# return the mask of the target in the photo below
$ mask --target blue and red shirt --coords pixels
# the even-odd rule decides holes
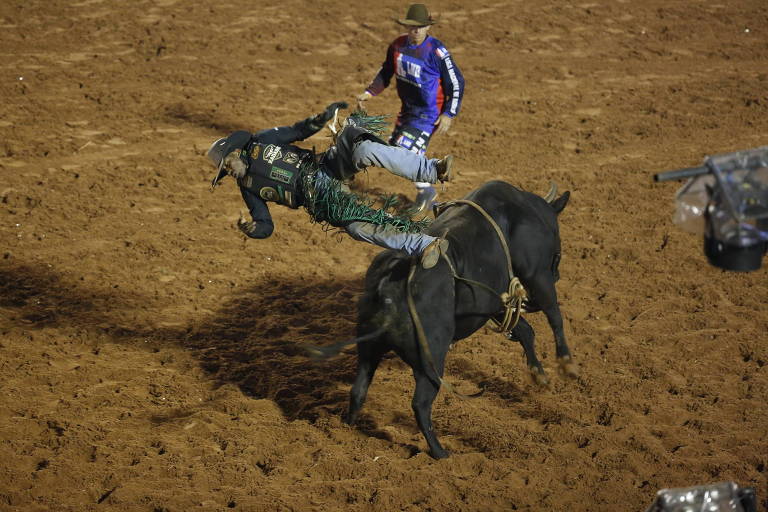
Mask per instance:
[[[462,74],[442,42],[430,35],[419,45],[409,44],[407,34],[399,36],[388,48],[386,59],[377,75],[366,90],[375,96],[382,92],[390,83],[392,77],[395,76],[398,95],[402,103],[397,125],[409,125],[431,133],[438,118],[442,113],[454,118],[459,113],[464,89],[464,79]]]

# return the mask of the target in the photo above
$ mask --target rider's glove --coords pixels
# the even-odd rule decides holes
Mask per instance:
[[[340,102],[335,102],[331,104],[326,108],[324,112],[320,114],[322,117],[323,123],[330,121],[334,116],[337,110],[342,109],[348,109],[348,103],[343,101],[338,101]]]
[[[239,230],[249,237],[253,235],[255,231],[256,227],[255,221],[249,221],[241,215],[237,222],[237,226]]]
[[[348,103],[343,101],[339,101],[328,105],[324,111],[316,115],[312,120],[311,124],[319,129],[323,126],[329,121],[333,118],[337,110],[342,109],[348,108]]]
[[[240,156],[240,151],[234,151],[227,156],[224,161],[224,166],[228,173],[230,175],[236,179],[239,179],[244,177],[247,171],[246,166]]]

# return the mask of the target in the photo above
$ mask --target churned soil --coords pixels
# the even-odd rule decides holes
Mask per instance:
[[[762,508],[768,499],[768,270],[730,274],[707,265],[699,236],[680,230],[670,222],[678,183],[653,183],[653,173],[700,164],[705,156],[765,145],[768,131],[768,7],[764,1],[623,0],[574,3],[558,0],[482,2],[437,1],[429,5],[441,18],[431,33],[446,43],[468,81],[463,108],[448,135],[434,137],[430,155],[455,154],[457,177],[438,197],[458,199],[487,180],[499,179],[543,195],[553,181],[572,198],[560,218],[563,251],[559,298],[580,377],[568,380],[557,374],[552,335],[542,314],[529,314],[551,385],[543,389],[530,382],[520,347],[486,328],[457,344],[449,355],[445,377],[461,392],[484,394],[469,401],[441,392],[434,406],[435,427],[452,456],[438,462],[429,457],[411,411],[411,370],[394,356],[381,363],[358,426],[342,423],[356,362],[354,346],[332,361],[307,360],[301,343],[328,344],[352,337],[364,273],[379,249],[310,223],[304,211],[272,207],[277,231],[268,240],[247,240],[234,226],[243,203],[230,178],[212,194],[213,169],[204,154],[212,141],[233,131],[291,124],[338,100],[353,102],[378,69],[406,6],[393,0],[371,3],[138,0],[128,2],[9,0],[0,5],[0,511],[335,511],[643,511],[659,489],[729,481],[755,488]],[[354,186],[371,194],[394,192],[406,202],[414,196],[413,186],[377,168],[360,175]],[[399,102],[393,89],[367,102],[370,114],[396,114]],[[330,144],[327,131],[300,144],[322,150]]]

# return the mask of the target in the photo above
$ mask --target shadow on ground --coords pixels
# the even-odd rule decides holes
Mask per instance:
[[[353,338],[355,333],[356,302],[363,289],[362,280],[334,281],[301,280],[287,281],[267,280],[242,287],[205,320],[176,327],[155,328],[139,325],[129,328],[119,318],[121,312],[152,307],[150,298],[126,290],[93,291],[50,268],[19,265],[0,270],[0,330],[75,329],[114,341],[143,348],[169,346],[181,347],[194,353],[201,366],[219,384],[234,383],[248,396],[273,400],[289,419],[313,420],[322,415],[344,416],[349,390],[356,371],[356,358],[353,345],[336,358],[318,361],[307,357],[303,344],[325,345]],[[455,376],[474,383],[508,401],[519,402],[524,393],[514,385],[484,374],[459,370]],[[372,436],[387,437],[363,414],[360,428]]]

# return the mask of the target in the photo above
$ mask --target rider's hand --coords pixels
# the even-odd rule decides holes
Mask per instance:
[[[320,114],[318,116],[318,121],[324,124],[331,120],[339,109],[348,109],[348,103],[343,101],[338,101],[340,102],[335,102],[327,106],[325,110]]]
[[[453,119],[449,116],[443,113],[438,119],[436,123],[437,127],[436,134],[446,134],[449,130],[451,126]]]
[[[256,223],[253,221],[249,221],[245,218],[243,214],[241,213],[239,218],[237,222],[237,226],[239,230],[248,236],[252,235],[256,227]]]
[[[240,151],[235,151],[226,156],[224,162],[224,166],[227,171],[229,175],[236,179],[239,179],[244,177],[247,171],[245,163],[240,157]]]
[[[364,92],[357,96],[358,109],[360,110],[364,110],[363,107],[363,103],[373,96],[368,91],[364,91]]]

